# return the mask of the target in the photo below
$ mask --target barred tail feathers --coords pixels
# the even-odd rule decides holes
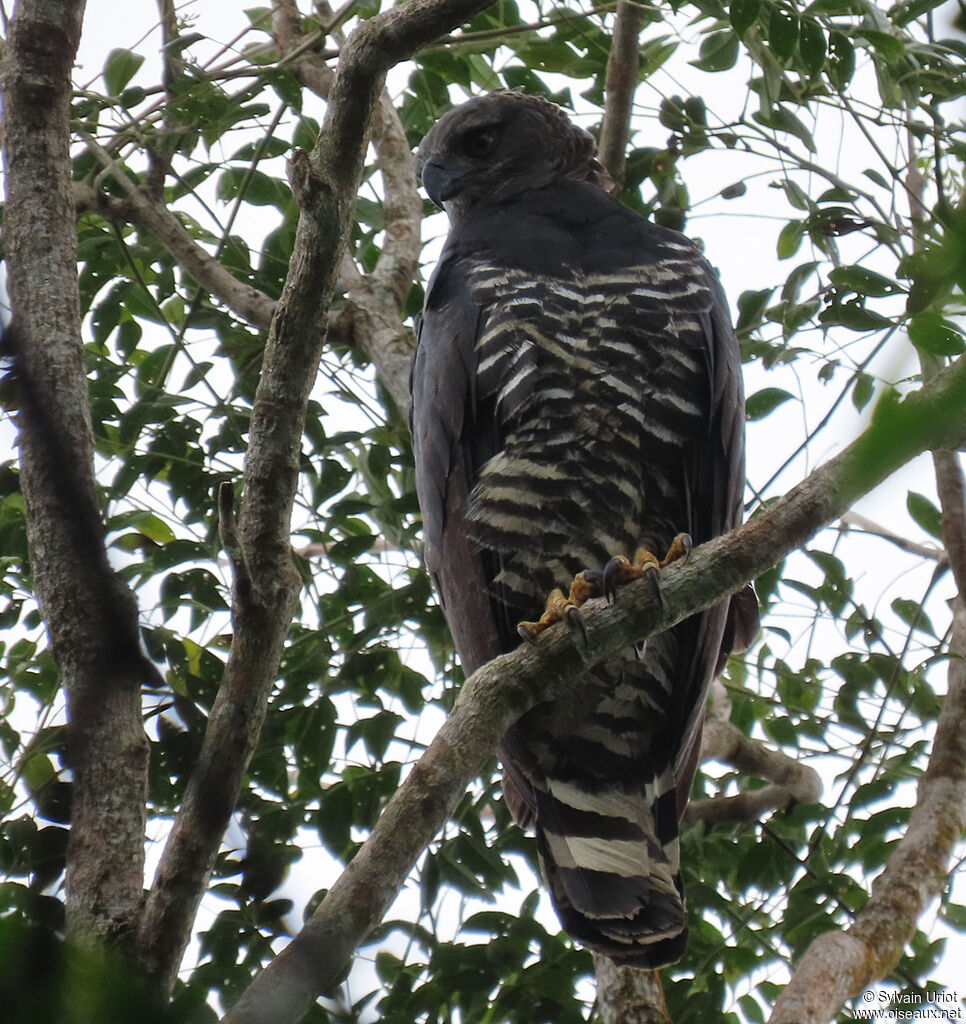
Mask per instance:
[[[686,914],[679,871],[677,824],[673,787],[649,786],[631,793],[616,789],[594,793],[558,779],[547,779],[535,787],[538,848],[554,906],[566,931],[587,947],[610,957],[619,963],[654,968],[673,961],[683,953],[687,937]]]

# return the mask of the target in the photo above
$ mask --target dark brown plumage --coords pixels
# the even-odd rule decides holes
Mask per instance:
[[[517,622],[539,617],[548,592],[581,571],[643,547],[662,555],[678,531],[700,543],[738,524],[744,480],[743,449],[744,410],[738,350],[718,280],[692,241],[638,217],[607,194],[611,183],[594,158],[594,140],[545,99],[501,92],[472,100],[445,115],[424,139],[417,158],[425,188],[450,216],[451,230],[427,291],[413,373],[413,436],[426,557],[466,673],[519,643]],[[686,943],[686,917],[680,879],[677,832],[696,763],[706,688],[735,642],[750,640],[758,626],[754,600],[744,593],[649,641],[645,654],[630,649],[597,665],[566,693],[526,714],[507,735],[502,750],[505,799],[518,822],[535,829],[544,873],[561,922],[574,938],[622,963],[653,967],[677,959]]]

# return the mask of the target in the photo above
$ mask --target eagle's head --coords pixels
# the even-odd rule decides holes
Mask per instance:
[[[592,135],[572,124],[560,108],[542,97],[515,92],[497,92],[472,99],[446,113],[426,135],[417,153],[417,171],[430,198],[452,217],[459,216],[481,201],[498,202],[529,189],[540,188],[558,179],[587,181],[609,192],[614,186],[595,157],[595,142]]]

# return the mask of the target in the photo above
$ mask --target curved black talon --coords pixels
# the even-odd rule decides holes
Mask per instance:
[[[628,566],[627,560],[621,556],[615,556],[610,559],[601,572],[601,592],[609,604],[614,604],[616,600],[617,589],[620,584]]]
[[[647,581],[659,604],[662,611],[666,610],[663,598],[662,590],[659,582],[660,572],[658,566],[649,566],[645,568],[644,577]]]
[[[520,623],[517,627],[517,631],[521,638],[533,646],[537,646],[535,638],[524,623]]]
[[[585,622],[578,607],[570,607],[565,613],[566,619],[571,632],[579,632],[585,647],[589,641]]]
[[[606,596],[605,585],[605,570],[599,569],[585,569],[582,573],[585,582],[597,590],[597,595]]]

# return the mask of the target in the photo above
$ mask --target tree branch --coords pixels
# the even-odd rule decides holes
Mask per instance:
[[[184,802],[168,839],[141,922],[139,939],[142,961],[163,989],[171,988],[224,832],[239,795],[245,770],[255,749],[286,637],[298,600],[301,580],[292,562],[290,526],[307,404],[324,344],[328,311],[350,233],[356,194],[362,174],[369,122],[389,67],[412,54],[421,45],[454,28],[487,5],[488,0],[413,0],[363,21],[343,46],[320,136],[311,154],[297,153],[291,163],[291,180],[300,215],[289,271],[271,323],[253,407],[237,534],[251,586],[233,588],[233,642],[196,766],[187,785]]]
[[[606,68],[605,87],[605,108],[598,149],[598,159],[613,180],[619,184],[623,183],[634,96],[638,83],[640,63],[639,38],[643,23],[643,8],[634,0],[619,0],[611,45]]]
[[[12,350],[20,407],[18,420],[22,483],[35,584],[67,699],[67,757],[72,776],[72,806],[66,882],[67,935],[74,940],[130,945],[142,897],[148,748],[141,721],[140,685],[159,682],[156,670],[141,652],[136,601],[109,566],[93,473],[93,446],[78,294],[76,238],[69,145],[71,71],[81,31],[84,4],[75,0],[19,0],[6,42],[2,71],[7,201],[4,210],[4,256],[14,325],[4,341]]]
[[[949,450],[936,450],[933,457],[942,514],[942,532],[946,553],[960,597],[966,601],[966,484],[960,459],[957,453]]]
[[[947,559],[944,550],[937,545],[928,545],[919,543],[886,528],[860,513],[850,511],[840,519],[842,524],[849,528],[855,528],[867,534],[887,540],[902,550],[922,558],[941,563]]]
[[[686,826],[698,821],[710,823],[737,822],[749,823],[759,821],[764,814],[796,802],[809,803],[818,800],[821,794],[821,782],[817,772],[811,767],[746,735],[730,721],[731,704],[724,686],[716,680],[712,688],[712,698],[706,716],[702,734],[701,761],[716,760],[730,765],[743,774],[766,780],[774,784],[732,796],[692,801],[688,806],[683,820]]]
[[[885,400],[877,410],[870,427],[849,447],[744,526],[695,550],[688,562],[671,565],[662,576],[658,593],[647,579],[626,586],[612,608],[602,600],[591,601],[581,609],[585,633],[578,641],[560,624],[546,631],[535,645],[526,644],[478,669],[465,684],[450,716],[383,812],[369,837],[296,938],[253,981],[236,1006],[224,1018],[226,1024],[254,1024],[268,1020],[281,1024],[297,1021],[316,997],[339,977],[354,950],[383,915],[418,858],[512,723],[548,694],[548,680],[563,684],[611,653],[663,630],[735,592],[836,519],[855,501],[927,447],[966,445],[966,359],[961,359],[903,402]]]
[[[345,345],[359,349],[374,365],[379,380],[404,418],[409,408],[409,375],[412,356],[411,334],[401,326],[401,312],[418,270],[422,208],[417,189],[413,158],[404,129],[386,88],[382,89],[372,117],[372,141],[383,180],[384,243],[375,267],[370,274],[362,274],[347,254],[341,267],[346,286],[346,304],[329,324],[330,338],[336,333]],[[282,54],[297,54],[286,64],[302,86],[327,100],[334,75],[321,55],[304,50],[305,36],[294,0],[278,0],[273,11],[273,34]]]
[[[126,202],[122,205],[93,190],[83,196],[106,219],[137,223],[145,227],[165,246],[182,268],[207,291],[240,317],[257,328],[268,329],[275,310],[275,302],[260,290],[240,280],[194,240],[175,215],[161,203],[153,201],[133,182],[120,164],[87,133],[77,132],[92,153],[126,194]]]
[[[154,146],[148,147],[148,170],[145,176],[145,193],[158,203],[162,202],[165,179],[170,168],[170,157],[176,144],[176,132],[179,127],[171,114],[171,105],[174,99],[173,85],[185,71],[185,62],[181,54],[171,46],[178,39],[178,19],[174,0],[157,0],[162,38],[162,80],[166,101],[162,114],[161,132]]]
[[[671,1024],[658,971],[616,965],[610,958],[594,953],[593,957],[597,982],[597,998],[596,1003],[600,1024]]]
[[[918,919],[931,901],[940,895],[946,883],[951,855],[966,825],[966,605],[958,598],[955,604],[948,677],[948,689],[939,718],[929,765],[918,786],[917,802],[905,833],[873,887],[871,896],[849,929],[826,932],[811,943],[775,1005],[769,1024],[824,1024],[833,1019],[843,1003],[892,971],[915,932]]]

